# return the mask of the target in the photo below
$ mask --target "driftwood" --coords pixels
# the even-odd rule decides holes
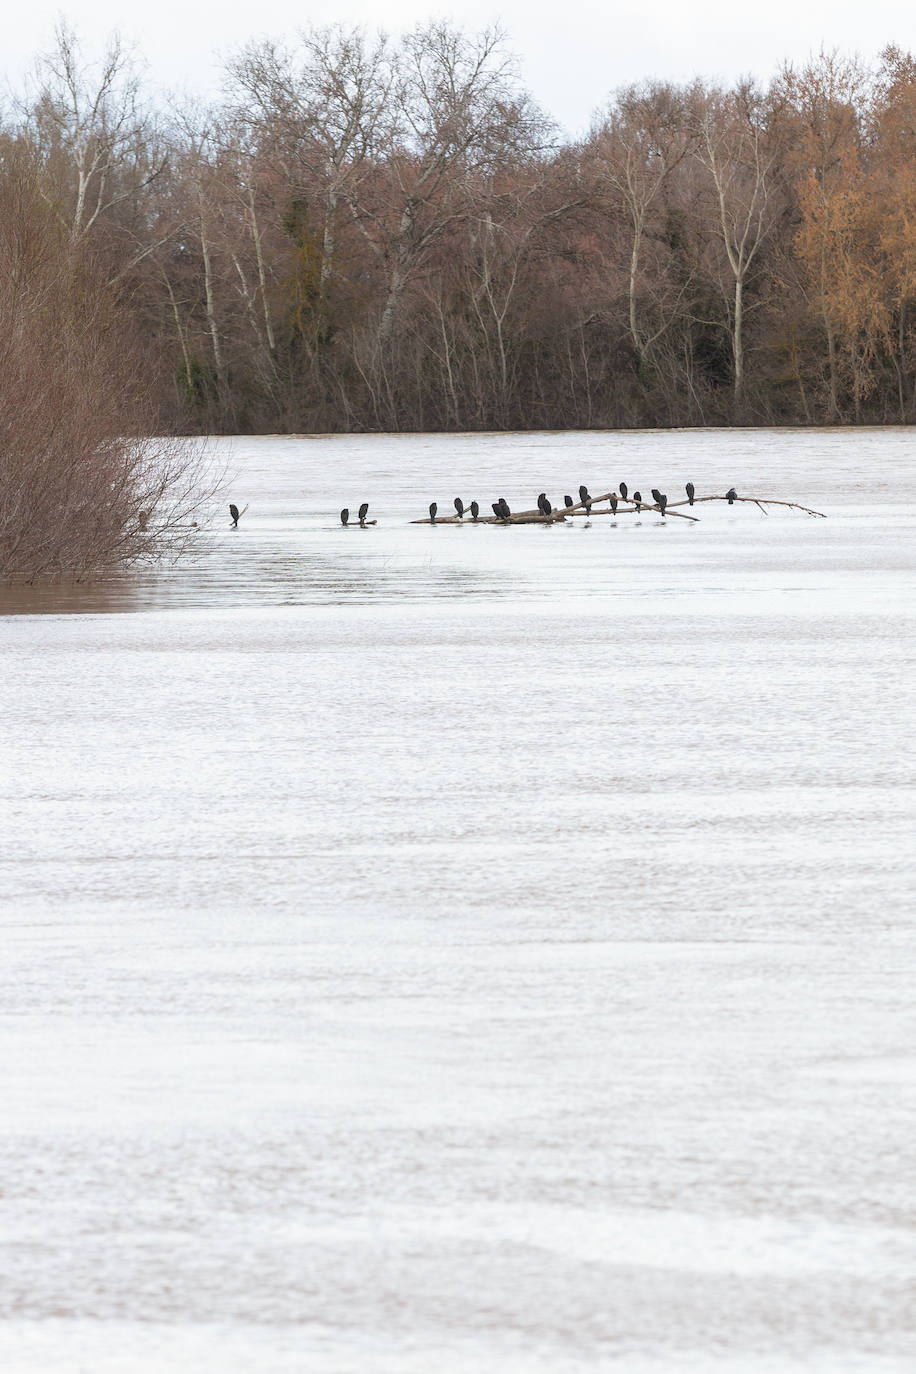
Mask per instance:
[[[589,507],[608,502],[616,495],[618,509],[589,510],[583,500],[568,507],[554,508],[548,517],[537,509],[513,513],[506,519],[492,515],[480,515],[476,521],[466,513],[464,519],[456,515],[412,520],[410,524],[425,525],[453,525],[482,524],[499,525],[560,523],[573,516],[615,516],[648,512],[662,512],[659,504],[642,501],[638,503],[618,496],[614,492],[589,498]],[[777,499],[752,496],[734,496],[732,502],[748,502],[756,505],[766,515],[765,505],[774,504],[798,510],[813,518],[827,518],[823,513],[796,503]],[[670,515],[696,522],[698,517],[673,508],[713,501],[728,501],[727,495],[695,496],[692,504],[687,498],[674,502],[667,502],[663,517]]]
[[[765,515],[764,505],[775,504],[798,510],[814,518],[827,518],[825,514],[804,506],[797,503],[780,500],[773,498],[764,498],[752,496],[734,496],[732,502],[748,502],[757,505]],[[728,501],[728,496],[709,495],[711,496],[694,497],[694,504],[712,501]],[[680,505],[689,504],[685,499],[674,504]]]
[[[554,508],[549,516],[545,516],[539,509],[528,510],[511,514],[508,520],[492,515],[486,516],[480,515],[475,523],[472,517],[462,518],[455,516],[415,519],[410,524],[441,525],[489,524],[494,525],[545,524],[562,523],[567,517],[577,515],[614,515],[610,509],[597,511],[588,509],[585,501],[578,501],[571,506]],[[639,513],[643,511],[660,511],[659,506],[645,502],[636,503],[617,497],[619,505],[628,509],[618,509],[616,514]],[[609,502],[616,493],[613,492],[589,498],[588,507],[602,503]],[[672,510],[673,515],[696,522],[698,517]]]

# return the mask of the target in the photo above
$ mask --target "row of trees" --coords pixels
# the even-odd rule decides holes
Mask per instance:
[[[227,63],[223,99],[213,108],[188,101],[158,108],[144,95],[132,55],[116,40],[98,67],[85,64],[73,33],[62,25],[30,91],[8,108],[0,133],[0,178],[23,177],[62,263],[88,263],[115,302],[121,328],[141,342],[162,425],[206,431],[619,427],[739,423],[912,422],[916,417],[916,64],[909,54],[888,48],[875,72],[831,52],[780,72],[769,86],[645,83],[617,93],[583,142],[565,145],[519,83],[499,31],[470,34],[436,21],[394,42],[342,27],[304,32],[294,44],[252,43]]]

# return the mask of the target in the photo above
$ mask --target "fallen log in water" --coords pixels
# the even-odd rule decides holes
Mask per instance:
[[[764,498],[753,496],[741,496],[735,495],[729,504],[737,502],[748,502],[757,505],[765,515],[764,505],[774,504],[800,510],[809,516],[816,518],[827,518],[824,513],[806,507],[800,504],[773,498]],[[693,504],[715,501],[728,501],[728,495],[694,496]],[[669,503],[669,511],[672,504],[679,505],[690,504],[686,499],[675,503]]]
[[[537,509],[513,513],[506,519],[494,515],[480,516],[476,520],[455,516],[415,519],[410,524],[441,525],[491,524],[496,525],[531,524],[546,524],[564,522],[567,517],[578,516],[591,517],[659,512],[665,518],[670,515],[696,522],[698,517],[673,508],[713,501],[728,501],[727,495],[694,496],[693,501],[685,499],[675,502],[668,501],[662,514],[659,504],[642,501],[638,503],[612,492],[601,496],[590,497],[588,503],[580,501],[568,507],[556,508],[547,516]],[[749,502],[755,504],[766,514],[765,505],[774,504],[799,510],[811,517],[826,518],[825,514],[796,503],[778,499],[735,495],[731,502]],[[619,506],[615,512],[610,509],[594,510],[594,505],[610,502],[612,496],[616,497]]]
[[[578,515],[587,516],[639,513],[643,511],[659,511],[659,506],[644,502],[638,504],[617,496],[618,504],[628,508],[614,512],[609,509],[597,511],[592,509],[596,504],[608,502],[617,494],[612,492],[599,496],[589,497],[588,503],[581,500],[568,507],[554,508],[550,515],[544,515],[538,508],[510,514],[509,520],[494,516],[479,516],[477,521],[462,519],[457,516],[415,519],[410,524],[440,525],[491,524],[499,525],[563,523],[567,517]],[[699,518],[674,510],[675,516],[696,522]],[[672,509],[670,502],[666,514]]]

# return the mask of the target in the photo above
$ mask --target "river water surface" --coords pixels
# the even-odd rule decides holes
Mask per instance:
[[[916,1365],[916,843],[916,435],[885,430],[247,439],[212,446],[232,474],[226,499],[249,505],[236,532],[221,509],[185,564],[93,588],[0,591],[0,1367],[8,1374],[306,1371],[310,1374],[783,1374],[902,1374]],[[623,478],[633,487],[782,496],[828,514],[706,503],[697,523],[654,515],[515,529],[410,526],[432,499],[531,506],[538,492],[609,491]],[[342,530],[336,512],[366,499],[377,527]]]

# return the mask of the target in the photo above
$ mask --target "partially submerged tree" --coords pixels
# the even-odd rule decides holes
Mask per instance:
[[[112,295],[89,258],[63,249],[61,227],[48,210],[35,184],[34,168],[26,156],[13,153],[0,165],[0,579],[87,578],[172,552],[189,537],[194,516],[206,494],[199,454],[177,440],[153,438],[157,415],[142,353],[118,314]]]

